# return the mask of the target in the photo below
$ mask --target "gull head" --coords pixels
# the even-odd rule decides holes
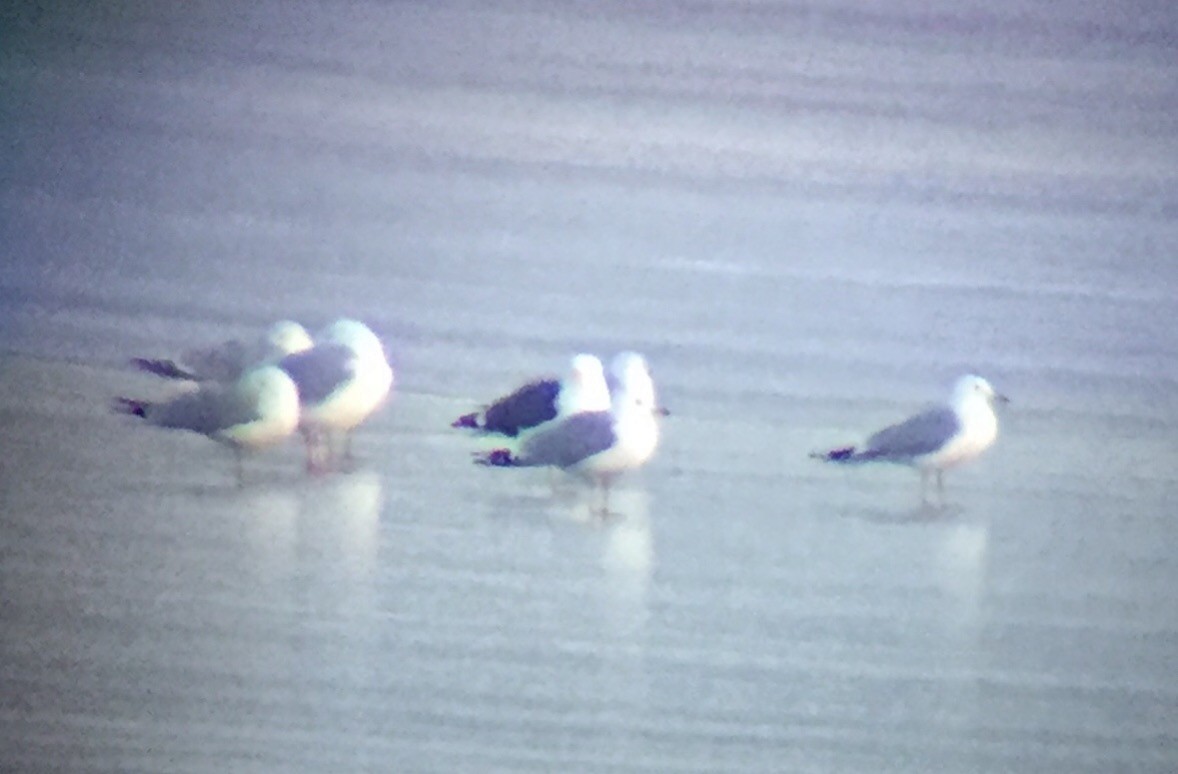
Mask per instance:
[[[282,320],[271,326],[266,335],[266,341],[275,355],[281,357],[310,349],[313,345],[313,341],[310,335],[304,327],[296,322],[288,320]]]
[[[996,403],[1006,403],[1010,400],[1004,395],[998,393],[986,379],[980,376],[972,374],[968,374],[959,378],[955,385],[953,393],[953,404],[958,405],[964,402],[981,399],[990,404]]]
[[[363,360],[380,361],[387,362],[383,344],[373,331],[361,322],[344,318],[336,321],[321,332],[318,338],[320,342],[340,344],[350,348]]]
[[[661,415],[666,414],[665,410],[658,407],[655,392],[655,388],[648,364],[643,356],[635,352],[625,351],[615,356],[611,362],[610,371],[617,385],[619,395],[623,395],[625,400],[635,407],[644,408]]]
[[[559,400],[559,414],[565,415],[587,411],[607,411],[610,406],[610,397],[604,374],[604,369],[600,359],[593,355],[581,353],[573,358],[570,371],[561,389]]]

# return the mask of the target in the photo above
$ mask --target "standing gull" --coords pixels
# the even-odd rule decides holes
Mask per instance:
[[[235,454],[238,485],[242,483],[242,451],[254,451],[277,444],[295,432],[299,422],[299,396],[295,384],[285,372],[276,366],[262,366],[249,371],[234,383],[207,382],[164,401],[150,401],[120,397],[115,400],[115,410],[121,413],[137,416],[157,427],[187,430],[203,434],[232,448]]]
[[[301,409],[300,427],[307,449],[307,467],[309,472],[324,472],[336,459],[336,435],[343,435],[344,459],[351,459],[351,431],[364,421],[384,403],[393,385],[394,376],[379,338],[365,324],[349,319],[340,319],[320,333],[313,347],[287,356],[278,365],[288,373],[298,387]]]
[[[608,513],[609,488],[615,478],[623,472],[641,467],[651,458],[658,444],[659,430],[652,398],[653,386],[643,360],[640,368],[626,369],[610,409],[585,411],[573,414],[530,433],[518,445],[518,449],[500,448],[479,456],[476,463],[496,467],[557,467],[589,479],[603,490],[602,513]],[[591,388],[599,391],[608,390],[602,380]]]
[[[597,357],[589,354],[579,354],[573,358],[571,370],[563,380],[549,379],[537,379],[522,386],[510,394],[499,399],[480,412],[474,412],[460,417],[452,423],[451,427],[473,429],[484,433],[515,437],[577,411],[606,410],[609,406],[609,392],[605,388],[603,365]]]
[[[274,364],[285,356],[311,348],[314,342],[304,327],[297,322],[282,320],[271,326],[265,335],[254,341],[230,340],[215,346],[190,350],[182,355],[180,360],[140,358],[133,358],[131,362],[141,370],[170,379],[231,383],[237,380],[249,369],[259,365]]]
[[[855,464],[871,462],[887,462],[914,467],[921,473],[921,500],[925,499],[929,474],[935,472],[938,491],[943,502],[944,495],[943,472],[976,458],[993,444],[998,435],[998,423],[993,404],[997,402],[1009,402],[1006,397],[997,393],[987,380],[977,375],[966,375],[958,378],[948,404],[932,408],[874,434],[860,447],[850,446],[810,454],[814,458],[842,464]]]

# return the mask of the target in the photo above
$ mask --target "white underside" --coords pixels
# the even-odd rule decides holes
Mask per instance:
[[[298,414],[297,405],[292,413],[286,416],[273,416],[229,428],[216,434],[216,439],[233,446],[253,451],[276,445],[288,438],[298,428]]]
[[[298,390],[294,383],[284,373],[276,372],[282,378],[268,378],[263,387],[252,393],[259,419],[233,426],[214,434],[214,439],[235,447],[250,450],[258,450],[278,444],[287,438],[297,429],[300,419],[300,411]],[[238,389],[244,389],[240,384]]]
[[[380,407],[387,398],[392,386],[393,376],[391,368],[385,363],[369,363],[360,368],[354,378],[341,385],[321,402],[303,407],[301,425],[304,430],[317,431],[350,431],[359,425]]]
[[[623,472],[641,467],[651,458],[658,444],[659,436],[658,424],[654,416],[648,411],[635,411],[619,419],[615,427],[617,442],[608,449],[586,458],[569,469],[574,472],[598,479],[608,479]]]
[[[935,452],[913,458],[911,464],[922,471],[947,470],[977,458],[995,442],[998,433],[997,418],[988,403],[967,404],[958,412],[962,423],[962,430],[948,442]]]

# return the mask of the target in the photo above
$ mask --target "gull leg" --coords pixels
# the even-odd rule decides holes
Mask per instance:
[[[307,430],[303,432],[307,456],[307,473],[312,475],[326,472],[326,463],[323,446],[323,436],[316,430]]]
[[[323,445],[324,467],[327,470],[337,470],[339,467],[339,448],[338,437],[335,431],[329,429],[324,432],[323,437]]]
[[[307,474],[312,474],[316,472],[316,466],[314,457],[312,433],[308,430],[304,430],[302,434],[303,438],[306,455],[306,470]]]
[[[943,471],[939,468],[936,472],[936,479],[939,498],[942,505],[945,505],[945,493],[943,479]]]
[[[601,515],[604,519],[610,515],[609,508],[609,498],[611,481],[611,477],[605,476],[601,478],[602,494],[602,502]]]
[[[352,451],[352,430],[336,431],[329,434],[330,444],[330,457],[333,469],[340,471],[349,471],[353,469],[354,458]]]
[[[337,451],[336,437],[331,429],[325,429],[320,436],[320,462],[322,471],[325,473],[331,472],[337,468]]]
[[[921,504],[928,504],[927,487],[928,489],[928,471],[924,469],[921,469],[920,474],[920,486]]]
[[[326,429],[318,429],[313,437],[313,441],[316,458],[316,470],[320,473],[327,473],[331,468],[331,431]]]
[[[354,470],[357,465],[357,459],[353,452],[353,442],[355,429],[346,431],[345,436],[345,448],[344,455],[345,461],[349,470]]]
[[[591,477],[587,480],[590,486],[588,498],[588,512],[591,518],[600,514],[600,507],[599,492],[601,481],[596,477]]]
[[[240,447],[236,446],[234,447],[235,469],[237,485],[240,490],[244,485],[244,477],[243,470],[242,451]]]

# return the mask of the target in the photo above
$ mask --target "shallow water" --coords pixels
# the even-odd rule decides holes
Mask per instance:
[[[0,52],[5,158],[0,187],[7,260],[0,262],[0,590],[0,759],[8,770],[755,771],[1172,771],[1178,762],[1176,486],[1178,213],[1178,21],[1168,5],[1093,12],[1086,6],[892,4],[886,12],[839,4],[428,4],[204,3],[175,10],[144,3],[20,14]],[[113,394],[164,395],[168,387],[127,369],[126,359],[250,334],[283,316],[318,326],[344,313],[369,321],[386,339],[399,376],[395,400],[356,436],[357,471],[308,480],[295,444],[247,462],[245,488],[234,488],[231,456],[204,439],[148,430],[107,412]],[[585,350],[607,354],[626,347],[647,353],[670,416],[656,460],[617,491],[609,520],[591,518],[585,490],[555,475],[471,467],[472,441],[447,427],[452,418]],[[948,476],[948,507],[920,507],[916,476],[902,469],[833,470],[806,458],[809,450],[850,441],[935,399],[966,369],[984,374],[1011,397],[997,447],[979,463]]]

